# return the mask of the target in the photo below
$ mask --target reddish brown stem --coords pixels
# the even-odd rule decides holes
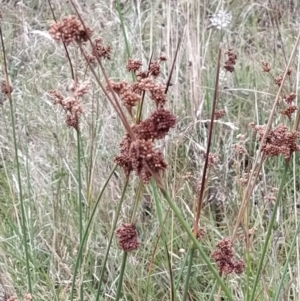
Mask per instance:
[[[195,236],[197,235],[198,229],[198,225],[200,217],[203,200],[204,193],[205,187],[205,183],[208,167],[208,162],[210,149],[212,138],[214,121],[214,117],[217,105],[218,93],[219,81],[219,77],[221,61],[221,48],[219,48],[218,56],[218,60],[216,76],[214,95],[213,104],[211,115],[208,138],[206,154],[205,162],[203,170],[203,174],[202,176],[200,190],[197,205],[196,218],[195,216],[193,230]]]

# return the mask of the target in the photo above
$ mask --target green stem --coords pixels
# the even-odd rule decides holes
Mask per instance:
[[[101,291],[101,287],[103,280],[104,275],[107,261],[109,256],[109,253],[112,242],[114,235],[114,233],[117,223],[121,209],[125,196],[126,191],[128,186],[128,180],[126,180],[123,190],[122,195],[115,212],[115,218],[111,229],[111,233],[106,251],[104,259],[102,264],[102,268],[99,279],[99,284],[96,299],[96,301],[98,301],[100,296]]]
[[[211,291],[210,296],[208,300],[208,301],[212,301],[215,300],[214,295],[217,285],[217,281],[215,281]]]
[[[26,264],[26,268],[28,284],[28,289],[30,294],[32,294],[31,274],[30,269],[29,255],[27,237],[26,218],[24,201],[23,199],[22,186],[20,172],[20,166],[18,156],[18,149],[16,136],[14,113],[13,103],[10,91],[8,95],[10,107],[10,112],[12,124],[13,138],[14,147],[16,164],[17,168],[17,173],[19,189],[19,195],[21,208],[22,226],[23,241],[25,252]],[[8,88],[8,92],[10,89],[10,85],[8,75],[8,70],[7,65],[6,54],[3,37],[1,25],[0,23],[0,31],[1,43],[3,55],[4,69],[6,80],[6,84]]]
[[[130,50],[128,41],[127,37],[124,23],[123,14],[122,14],[119,0],[117,0],[116,3],[118,13],[120,21],[122,31],[125,43],[126,51],[128,58],[130,58]]]
[[[180,210],[177,206],[172,200],[166,191],[163,187],[160,187],[161,192],[179,221],[194,244],[195,248],[199,249],[200,256],[204,261],[207,265],[207,267],[211,272],[218,283],[221,287],[228,300],[229,301],[233,301],[233,298],[228,288],[220,276],[218,272],[214,267],[211,261],[207,255],[206,254],[201,245],[197,239],[193,234],[191,230],[190,226],[185,220]]]
[[[83,232],[82,211],[82,193],[81,170],[81,146],[80,139],[81,139],[80,135],[80,131],[81,130],[77,129],[77,156],[78,174],[78,201],[79,219],[79,241],[81,245],[82,240]]]
[[[290,259],[296,245],[296,241],[299,233],[300,231],[300,223],[298,220],[298,225],[293,238],[289,252],[287,256],[283,271],[283,273],[281,277],[280,283],[277,289],[274,301],[278,301],[280,296],[281,289],[283,285],[284,280],[287,273],[288,266],[290,262]]]
[[[256,276],[253,288],[252,289],[252,293],[250,299],[251,301],[256,300],[255,294],[258,283],[260,278],[260,274],[262,269],[265,257],[269,244],[271,236],[272,231],[274,224],[281,196],[283,189],[283,188],[286,183],[287,169],[288,171],[289,166],[287,163],[284,170],[282,174],[281,183],[273,210],[270,222],[269,223],[267,233],[265,240],[264,246],[261,257],[259,263],[258,268],[256,272]]]
[[[187,300],[188,294],[189,283],[191,276],[191,272],[193,261],[194,251],[195,249],[193,245],[191,246],[190,247],[188,253],[189,258],[188,259],[188,266],[187,273],[184,286],[184,291],[182,300],[185,301]]]
[[[125,270],[127,259],[127,254],[129,253],[124,251],[123,254],[122,264],[121,267],[119,279],[117,289],[115,300],[116,301],[118,301],[120,299],[121,295],[123,280],[123,278]]]
[[[81,260],[85,243],[87,239],[90,227],[100,201],[107,186],[109,182],[117,167],[118,166],[115,166],[104,184],[103,188],[102,188],[98,198],[95,205],[93,209],[87,225],[82,239],[78,253],[77,259],[74,270],[71,290],[70,299],[71,301],[74,300],[75,283],[76,279],[77,272],[81,265]]]

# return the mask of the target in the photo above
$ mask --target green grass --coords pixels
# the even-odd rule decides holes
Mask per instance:
[[[272,67],[271,73],[275,77],[284,72],[297,38],[300,7],[297,1],[273,1],[268,7],[264,1],[121,1],[117,10],[117,1],[78,1],[80,14],[85,23],[93,29],[93,37],[101,37],[105,45],[112,46],[111,60],[102,62],[107,76],[115,81],[133,81],[132,75],[125,70],[128,52],[132,58],[141,59],[145,70],[151,56],[155,59],[163,52],[169,59],[162,66],[158,82],[166,84],[180,37],[181,41],[168,93],[167,108],[177,116],[177,125],[159,145],[169,166],[162,179],[162,188],[154,182],[141,187],[138,178],[132,174],[127,187],[123,171],[118,167],[110,177],[125,129],[119,117],[98,84],[78,48],[73,43],[68,49],[73,67],[79,79],[90,83],[89,93],[81,99],[84,113],[80,118],[80,136],[65,124],[65,114],[59,106],[54,106],[47,92],[57,90],[67,97],[71,76],[70,67],[62,44],[54,41],[48,33],[53,17],[47,1],[30,0],[14,5],[13,0],[1,4],[3,19],[1,24],[6,52],[9,77],[12,86],[13,122],[9,100],[5,100],[0,111],[0,259],[0,286],[3,293],[24,300],[31,289],[33,300],[88,300],[132,300],[182,300],[185,290],[190,300],[297,300],[300,280],[300,258],[298,242],[299,156],[296,152],[284,177],[285,162],[282,157],[269,158],[265,161],[250,198],[248,211],[249,245],[245,243],[243,230],[240,226],[234,245],[235,257],[246,261],[246,271],[240,275],[230,274],[218,282],[214,272],[217,267],[210,256],[222,238],[232,236],[243,197],[243,190],[238,181],[248,171],[243,168],[242,159],[233,152],[232,145],[238,142],[237,134],[244,134],[250,169],[259,146],[249,123],[267,124],[278,89],[271,75],[262,72],[261,61],[267,61]],[[225,109],[226,115],[218,122],[214,123],[211,152],[219,154],[219,162],[209,172],[199,224],[207,231],[205,237],[196,244],[192,242],[191,234],[199,185],[202,176],[208,137],[207,122],[210,118],[214,95],[219,45],[222,51],[221,70],[226,59],[225,51],[232,47],[238,57],[234,73],[228,73],[219,83],[218,109]],[[121,223],[133,221],[136,225],[141,246],[137,250],[124,255],[112,233]],[[224,30],[207,29],[210,14],[222,8],[232,13],[232,20]],[[298,92],[298,48],[291,64],[293,71],[284,84],[283,93]],[[71,2],[51,1],[57,20],[75,12]],[[282,192],[277,200],[278,214],[271,219],[275,203],[265,198],[282,184]],[[292,128],[294,123],[279,113],[282,108],[282,102],[274,115],[272,127],[283,122]],[[154,108],[146,98],[142,116],[147,116]],[[149,215],[144,215],[145,201],[150,196],[151,209]],[[94,72],[106,87],[105,77],[98,66]],[[196,248],[188,271],[188,255],[192,246]],[[5,69],[1,67],[0,80],[5,80]],[[0,66],[4,66],[4,57],[1,51]],[[19,166],[14,156],[17,149]],[[13,128],[15,128],[16,146],[14,142]],[[269,234],[271,243],[265,245]],[[118,277],[123,270],[123,281]],[[82,48],[88,50],[88,41]],[[101,284],[99,278],[103,270]],[[262,263],[264,249],[266,254]]]

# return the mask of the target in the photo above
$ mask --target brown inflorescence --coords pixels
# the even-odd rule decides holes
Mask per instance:
[[[241,260],[234,260],[233,244],[231,239],[229,238],[224,238],[224,239],[218,242],[216,246],[216,250],[211,254],[211,256],[216,262],[220,274],[226,274],[226,275],[234,272],[237,274],[241,274],[244,270],[245,269],[245,265],[243,261]]]
[[[105,59],[110,60],[111,58],[111,47],[109,46],[104,46],[101,38],[96,38],[93,42],[93,49],[91,53],[87,55],[89,61],[93,63],[96,62],[96,57]]]
[[[69,16],[65,17],[61,20],[61,21],[53,23],[50,28],[49,31],[50,34],[54,40],[58,41],[62,40],[66,45],[68,45],[73,42],[79,42],[77,43],[85,42],[90,38],[92,34],[92,30],[88,27],[84,28],[84,27],[80,21],[81,20],[78,20],[76,16],[72,15]]]
[[[298,108],[298,107],[294,105],[288,105],[285,109],[280,111],[281,114],[286,116],[290,119],[288,120],[291,120],[292,114],[299,109]]]
[[[283,97],[283,99],[287,104],[291,104],[295,99],[296,98],[296,94],[293,92]]]
[[[165,57],[160,57],[158,61],[151,61],[148,71],[140,71],[142,64],[140,60],[128,59],[126,67],[127,71],[134,72],[136,76],[136,81],[131,84],[124,81],[118,82],[110,81],[106,88],[110,92],[114,91],[120,98],[132,116],[132,108],[146,95],[155,102],[156,108],[149,117],[141,121],[138,119],[136,124],[131,127],[131,134],[127,133],[120,144],[120,154],[115,157],[115,161],[124,171],[127,178],[133,170],[144,183],[148,183],[153,174],[158,174],[166,169],[167,165],[163,159],[163,155],[161,151],[155,149],[153,141],[163,139],[168,133],[170,129],[175,127],[176,121],[176,117],[169,111],[163,108],[166,101],[166,93],[165,95],[166,86],[155,82],[155,78],[159,75],[160,71],[159,62],[165,60]]]
[[[77,130],[79,129],[79,117],[83,112],[81,104],[79,101],[79,97],[81,97],[85,95],[88,91],[89,87],[87,83],[86,82],[79,84],[81,83],[75,83],[73,80],[69,86],[68,85],[68,90],[71,94],[71,96],[67,97],[62,96],[59,92],[55,90],[49,91],[49,95],[54,99],[54,104],[58,104],[63,107],[66,113],[66,124],[70,127],[72,127]]]
[[[217,154],[213,153],[209,153],[208,156],[208,166],[211,167],[215,166],[219,160],[219,158]]]
[[[135,224],[129,223],[124,223],[115,231],[117,238],[118,236],[118,242],[121,249],[126,252],[132,251],[138,249],[138,248],[140,244],[138,241],[138,235]]]
[[[13,87],[9,85],[9,87],[6,82],[7,81],[1,81],[0,85],[0,89],[1,93],[6,94],[4,95],[8,95],[12,93],[13,89]]]
[[[246,148],[240,143],[239,143],[232,145],[232,147],[233,151],[237,154],[246,154],[247,152]]]
[[[149,74],[153,76],[153,77],[157,77],[160,73],[160,66],[158,62],[157,61],[153,61],[150,63],[149,70]]]
[[[165,137],[171,128],[174,128],[176,123],[176,117],[169,111],[162,108],[155,111],[146,119],[134,127],[134,132],[139,139],[146,139],[144,140],[153,139],[161,139]]]
[[[236,63],[237,57],[237,56],[233,51],[233,49],[228,49],[225,53],[227,56],[227,61],[226,59],[224,67],[227,71],[232,72],[234,71],[234,67]]]
[[[216,110],[214,114],[214,119],[217,120],[221,119],[225,114],[226,113],[224,109],[220,110]]]
[[[275,84],[278,86],[280,86],[282,82],[283,78],[283,75],[279,75],[278,77],[274,79]]]
[[[122,168],[125,174],[126,178],[128,178],[132,170],[133,170],[132,165],[132,164],[129,152],[132,139],[131,139],[129,134],[127,133],[123,139],[120,144],[120,154],[117,156],[116,156],[114,160],[116,164]]]
[[[277,156],[281,154],[283,155],[287,161],[290,159],[293,152],[300,150],[300,148],[295,141],[300,137],[300,133],[296,131],[288,131],[288,127],[284,124],[280,124],[273,129],[269,131],[263,145],[262,150],[265,157]],[[251,123],[250,125],[258,135],[258,141],[261,141],[264,135],[265,131],[265,125],[262,126]]]
[[[127,71],[132,72],[130,71],[134,72],[138,71],[142,65],[142,64],[141,60],[138,60],[128,59],[126,66]]]
[[[135,171],[136,173],[143,182],[144,183],[148,183],[151,177],[151,171],[157,173],[166,169],[167,165],[163,159],[163,156],[161,152],[153,148],[152,140],[136,139],[138,140],[132,141],[130,137],[127,133],[124,138],[120,144],[120,155],[115,157],[116,164],[123,168],[125,175],[128,177],[131,171]]]
[[[270,72],[271,68],[271,67],[268,62],[263,61],[262,64],[262,71],[264,72],[268,72],[266,73]]]
[[[206,234],[206,230],[202,227],[199,227],[197,231],[197,232],[196,236],[197,240],[202,240]]]
[[[294,101],[296,97],[296,94],[293,92],[289,94],[284,96],[283,98],[284,106],[285,104],[285,109],[284,109],[279,112],[283,115],[287,116],[291,122],[292,115],[294,112],[298,110],[298,108],[297,106],[292,104]]]
[[[129,156],[132,164],[132,168],[144,183],[149,183],[152,174],[151,172],[158,174],[162,171],[166,169],[167,165],[163,159],[163,154],[158,150],[154,150],[152,140],[147,140],[137,139],[131,143],[129,151]]]

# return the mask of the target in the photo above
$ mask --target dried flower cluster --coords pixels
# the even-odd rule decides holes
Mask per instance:
[[[285,109],[280,111],[281,114],[287,116],[291,122],[291,120],[292,114],[299,109],[298,108],[296,105],[293,104],[293,103],[296,97],[296,94],[292,92],[292,93],[289,94],[283,97],[283,100],[285,105]]]
[[[264,61],[262,63],[262,71],[267,73],[270,72],[271,68],[271,67],[268,62]]]
[[[203,227],[199,227],[197,231],[197,235],[196,236],[197,240],[201,240],[205,237],[206,233],[206,231]]]
[[[78,99],[83,96],[87,93],[89,88],[87,83],[85,82],[80,84],[78,83],[73,82],[69,85],[68,89],[70,93],[71,91],[71,96],[67,97],[62,96],[59,92],[55,90],[49,91],[49,95],[54,99],[54,104],[59,104],[65,110],[66,114],[66,124],[70,127],[72,127],[77,130],[79,129],[79,117],[83,112],[81,104]]]
[[[283,78],[283,73],[281,74],[277,77],[274,79],[275,84],[278,86],[280,86],[282,82]],[[290,67],[287,72],[287,75],[290,76],[292,72],[292,70]]]
[[[89,62],[94,63],[96,62],[98,55],[98,58],[101,58],[109,60],[111,59],[111,47],[109,46],[104,46],[101,38],[96,38],[93,42],[93,49],[91,53],[87,55]]]
[[[12,93],[13,89],[13,87],[11,86],[8,87],[6,81],[1,81],[0,86],[0,92],[8,96],[8,95]]]
[[[209,153],[208,156],[208,166],[211,167],[215,166],[219,160],[219,158],[217,154],[213,153]]]
[[[264,142],[262,150],[265,157],[277,156],[281,154],[284,155],[285,159],[288,161],[294,152],[300,150],[300,146],[297,145],[296,140],[300,137],[300,133],[296,131],[288,131],[288,127],[284,124],[280,124],[274,128],[275,129],[270,130]],[[258,135],[258,141],[261,141],[264,135],[265,131],[265,125],[259,126],[252,123],[250,125]]]
[[[64,17],[61,21],[53,23],[50,28],[49,31],[50,34],[54,40],[58,41],[62,40],[67,46],[73,42],[75,42],[80,43],[85,42],[90,38],[92,34],[92,30],[88,27],[84,27],[80,21],[81,20],[78,20],[76,16],[72,15],[70,16]]]
[[[232,240],[228,238],[224,238],[224,239],[218,242],[216,246],[217,248],[211,255],[212,258],[216,261],[218,268],[220,274],[230,274],[234,272],[237,274],[242,274],[245,268],[245,263],[241,260],[234,260],[234,254],[232,246],[233,246]]]
[[[138,249],[138,248],[140,244],[138,241],[138,235],[135,224],[129,223],[124,223],[115,231],[117,238],[118,236],[118,242],[121,249],[126,252],[132,251]]]
[[[135,137],[132,137],[127,133],[120,144],[120,154],[116,156],[115,161],[124,171],[127,178],[133,170],[144,183],[148,183],[153,173],[157,174],[161,171],[165,170],[167,166],[160,151],[155,149],[154,144],[154,140],[163,139],[168,133],[171,128],[175,127],[176,121],[176,117],[169,111],[163,107],[166,101],[165,86],[157,83],[153,80],[160,74],[159,62],[166,59],[161,56],[158,61],[151,63],[148,71],[139,71],[142,65],[141,61],[129,59],[125,68],[130,72],[134,72],[137,79],[132,85],[124,81],[116,82],[111,81],[107,87],[108,91],[113,90],[120,98],[123,104],[132,116],[133,109],[142,98],[143,94],[148,92],[148,96],[156,104],[156,110],[151,113],[149,117],[133,125],[131,129]]]
[[[217,120],[221,119],[225,114],[226,113],[224,109],[220,110],[216,110],[214,114],[214,119]]]
[[[237,56],[233,51],[233,49],[228,49],[225,53],[227,56],[227,61],[226,59],[224,67],[228,72],[232,72],[234,71],[234,67],[236,63],[237,57]]]
[[[246,154],[247,152],[246,148],[245,147],[245,136],[241,134],[239,134],[237,135],[238,143],[232,145],[232,148],[235,153],[240,155],[241,154]]]

